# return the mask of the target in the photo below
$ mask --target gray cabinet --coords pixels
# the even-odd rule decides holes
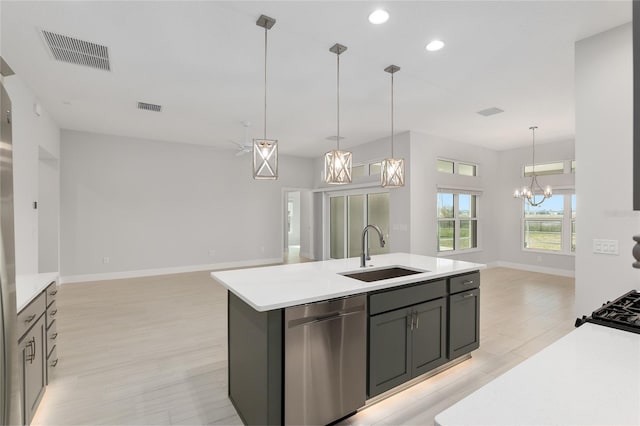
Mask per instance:
[[[55,320],[57,312],[55,297],[57,293],[56,283],[52,282],[46,289],[42,291],[25,307],[17,315],[18,342],[20,365],[20,371],[19,375],[21,388],[23,419],[25,426],[30,424],[47,385],[52,377],[52,371],[58,362],[56,342],[58,337]]]
[[[472,351],[478,348],[480,338],[479,334],[480,304],[479,273],[460,276],[450,279],[450,290],[458,289],[458,292],[449,295],[448,324],[448,358],[452,360]],[[458,283],[455,287],[453,283]]]
[[[19,342],[19,346],[22,374],[23,406],[23,418],[26,425],[30,424],[41,398],[44,393],[46,384],[45,343],[45,320],[44,315],[41,315],[27,333],[23,335]]]
[[[413,307],[415,318],[412,332],[412,349],[411,353],[412,377],[416,377],[425,373],[447,362],[446,345],[446,298],[439,299],[417,305]]]
[[[446,293],[444,281],[435,281],[375,294],[371,296],[373,310],[370,310],[369,326],[369,361],[368,396],[373,397],[443,364],[447,361],[446,354]],[[397,309],[399,305],[422,301],[426,297],[438,297],[437,299]],[[377,314],[376,305],[395,310]]]

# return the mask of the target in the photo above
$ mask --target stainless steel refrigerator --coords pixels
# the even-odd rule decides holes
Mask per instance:
[[[14,239],[13,167],[12,146],[11,103],[3,85],[0,79],[0,386],[0,419],[3,425],[22,425],[22,410],[20,404],[20,386],[18,377],[19,373],[16,328],[17,315],[16,308],[15,252]],[[4,70],[6,64],[0,59]]]

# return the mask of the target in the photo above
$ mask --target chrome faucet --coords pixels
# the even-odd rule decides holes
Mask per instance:
[[[362,249],[360,267],[366,267],[366,260],[371,260],[368,251],[368,247],[365,247],[365,238],[367,233],[370,228],[374,229],[378,233],[381,247],[385,247],[385,241],[381,229],[376,225],[369,224],[363,229],[362,236]]]

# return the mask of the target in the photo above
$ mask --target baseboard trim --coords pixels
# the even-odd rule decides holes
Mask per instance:
[[[59,280],[60,284],[100,281],[143,277],[181,273],[214,270],[259,266],[282,263],[284,258],[279,258],[257,259],[209,264],[194,265],[153,269],[113,272],[93,274],[61,276]]]
[[[556,268],[552,268],[525,264],[515,263],[504,261],[495,261],[487,265],[488,268],[498,267],[502,267],[527,271],[547,274],[568,277],[575,278],[575,270],[567,270]]]
[[[308,259],[314,260],[312,255],[310,253],[304,252],[300,252],[299,255],[301,257]]]

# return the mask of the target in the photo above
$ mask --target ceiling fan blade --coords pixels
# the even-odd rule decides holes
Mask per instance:
[[[240,150],[234,155],[237,156],[242,156],[247,153],[249,152],[244,150]]]
[[[246,148],[242,145],[232,140],[229,140],[229,142],[235,145],[241,149],[242,149]]]

